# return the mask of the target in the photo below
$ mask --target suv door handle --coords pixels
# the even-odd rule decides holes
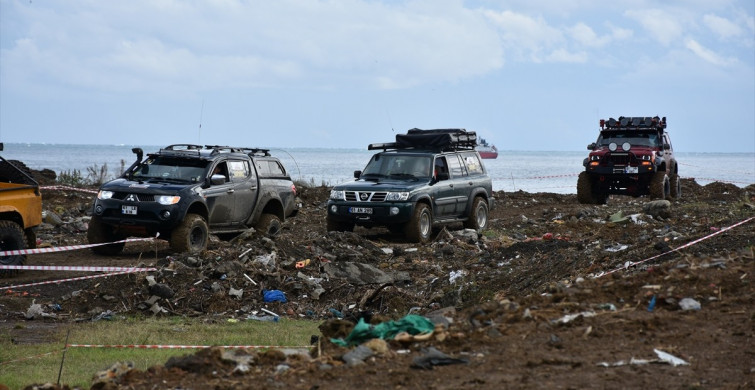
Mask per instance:
[[[233,189],[229,189],[228,188],[227,193],[233,193],[236,191]]]

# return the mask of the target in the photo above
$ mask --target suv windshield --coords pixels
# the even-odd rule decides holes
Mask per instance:
[[[138,167],[132,173],[133,178],[139,180],[151,180],[149,179],[159,180],[189,182],[199,182],[206,176],[207,162],[202,160],[159,157],[153,157],[146,160]]]
[[[367,165],[362,173],[362,177],[366,179],[387,177],[388,178],[423,178],[431,176],[431,156],[425,155],[420,156],[416,155],[390,154],[375,154]]]
[[[602,132],[598,139],[597,144],[600,146],[607,146],[612,142],[620,145],[627,142],[634,146],[660,147],[661,145],[657,132],[639,132],[635,130],[633,131],[606,131]]]

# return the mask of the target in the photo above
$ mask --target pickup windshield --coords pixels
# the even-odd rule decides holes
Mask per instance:
[[[132,177],[137,180],[141,180],[145,181],[150,180],[176,182],[198,182],[203,180],[207,175],[207,162],[200,160],[157,157],[147,159],[132,172]]]
[[[362,173],[362,178],[366,180],[381,178],[406,179],[429,178],[431,175],[431,156],[427,156],[391,154],[376,154],[370,160]]]

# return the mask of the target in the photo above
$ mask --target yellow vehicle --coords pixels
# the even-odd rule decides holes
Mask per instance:
[[[36,229],[42,222],[42,200],[38,184],[32,176],[29,169],[21,162],[7,160],[0,156],[0,251],[18,250],[36,247]],[[0,256],[0,265],[22,265],[25,260],[25,255],[12,255],[8,256]],[[0,152],[4,145],[0,142]],[[14,272],[1,272],[6,274]]]

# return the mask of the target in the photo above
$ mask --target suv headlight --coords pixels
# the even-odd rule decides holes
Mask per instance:
[[[330,199],[335,200],[345,200],[345,191],[343,190],[331,190],[330,195]]]
[[[180,196],[173,196],[161,195],[159,196],[155,196],[155,200],[160,204],[165,205],[170,205],[178,203],[180,200]]]
[[[102,190],[98,192],[97,198],[101,200],[104,200],[109,199],[113,196],[114,192],[112,191],[106,191]]]
[[[590,157],[590,161],[596,161],[600,160],[600,156],[598,155],[593,155],[591,156]]]
[[[387,201],[405,201],[407,200],[409,196],[409,192],[388,192],[385,199]]]

